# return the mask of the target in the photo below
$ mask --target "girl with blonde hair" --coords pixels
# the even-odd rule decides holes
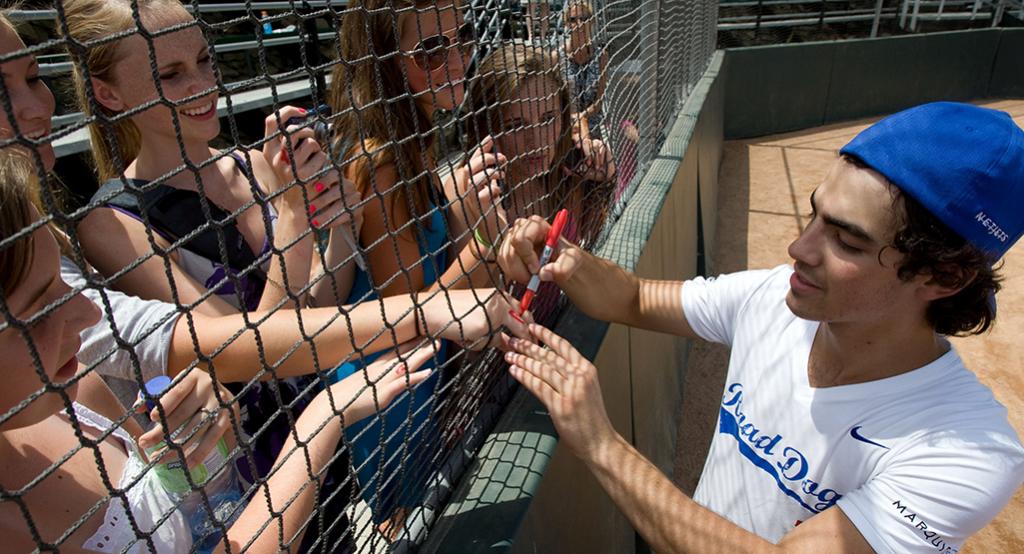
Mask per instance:
[[[286,107],[268,117],[262,151],[237,148],[222,153],[208,144],[219,134],[218,89],[208,45],[199,25],[178,0],[63,0],[69,53],[78,61],[74,75],[80,109],[94,120],[89,129],[101,187],[93,200],[109,209],[93,209],[78,227],[89,261],[106,276],[115,276],[118,289],[144,297],[196,305],[204,313],[221,314],[245,310],[262,311],[303,302],[308,292],[318,304],[337,305],[330,293],[330,277],[310,282],[323,268],[313,265],[316,228],[332,230],[324,261],[332,271],[350,267],[342,263],[351,254],[344,240],[335,237],[358,213],[346,207],[357,203],[354,189],[332,169],[309,127],[280,131],[281,122],[306,115],[302,108]],[[167,258],[154,254],[169,249]],[[219,223],[215,229],[206,219]]]
[[[62,0],[68,51],[76,62],[74,75],[81,110],[94,119],[89,126],[101,186],[92,199],[94,206],[72,230],[87,260],[119,291],[142,298],[189,306],[192,311],[215,316],[304,306],[306,294],[332,306],[334,275],[316,276],[323,270],[314,264],[316,222],[331,228],[331,238],[321,264],[350,274],[346,242],[334,238],[351,216],[345,205],[357,202],[350,185],[331,169],[310,128],[280,132],[283,121],[305,115],[300,108],[286,107],[266,118],[266,136],[260,152],[239,147],[222,153],[209,144],[221,131],[217,112],[218,90],[208,43],[198,23],[178,0]],[[313,375],[279,375],[274,368],[259,364],[227,387],[240,398],[242,442],[252,446],[238,466],[244,481],[251,483],[268,473],[292,433],[292,421],[312,399],[320,381]],[[332,467],[331,483],[344,481],[347,472],[342,463]]]

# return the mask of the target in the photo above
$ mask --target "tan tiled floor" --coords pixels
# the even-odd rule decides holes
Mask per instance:
[[[791,262],[786,249],[806,222],[809,194],[822,181],[839,148],[876,119],[869,119],[750,140],[726,142],[720,178],[717,245],[713,249],[712,271],[719,273],[774,266]],[[1021,437],[1024,433],[1024,335],[1024,244],[1018,244],[1005,258],[1003,291],[998,295],[998,311],[996,327],[984,336],[953,340],[964,361],[1008,409],[1010,421]],[[684,390],[684,418],[680,426],[677,459],[675,476],[685,490],[693,491],[713,429],[728,353],[716,346],[694,345]],[[987,527],[970,539],[962,552],[1024,552],[1024,489],[1018,491],[1008,507]],[[1005,100],[980,103],[1007,112],[1024,128],[1024,100]]]

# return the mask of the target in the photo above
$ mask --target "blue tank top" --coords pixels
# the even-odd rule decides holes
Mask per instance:
[[[410,507],[416,504],[429,468],[429,440],[438,435],[432,416],[434,394],[440,382],[438,371],[409,394],[405,394],[382,411],[346,427],[346,435],[351,445],[351,461],[357,473],[362,497],[371,506],[374,521],[379,523],[387,519],[397,506]],[[417,235],[424,287],[430,287],[447,267],[448,232],[442,209],[431,203],[429,225],[421,227]],[[358,268],[346,305],[375,300],[379,297],[367,273]],[[329,378],[332,384],[362,370],[364,363],[356,360],[341,364]],[[432,368],[446,360],[448,344],[444,341],[438,355],[424,364],[423,369]],[[369,364],[385,352],[361,357]]]

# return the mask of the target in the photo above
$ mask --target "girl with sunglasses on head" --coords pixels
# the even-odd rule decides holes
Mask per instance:
[[[467,337],[478,347],[486,346],[486,339],[500,324],[521,335],[523,328],[505,315],[512,305],[496,291],[453,291],[447,297],[432,299],[416,309],[412,296],[386,298],[379,304],[353,307],[344,318],[335,308],[306,309],[301,314],[304,332],[294,311],[284,310],[264,316],[258,326],[259,342],[241,314],[212,316],[193,310],[187,322],[172,304],[141,299],[100,287],[93,277],[91,287],[67,251],[60,256],[60,277],[95,303],[105,307],[107,321],[86,327],[80,334],[79,362],[121,388],[121,404],[133,403],[140,383],[162,374],[174,376],[197,362],[197,350],[203,353],[199,368],[214,372],[221,381],[246,381],[254,377],[266,363],[274,364],[278,376],[300,375],[311,372],[317,363],[328,364],[345,358],[357,349],[368,353],[416,338],[417,333],[453,339]],[[39,67],[31,53],[8,60],[0,66],[8,110],[0,110],[0,140],[9,145],[18,135],[40,141],[30,152],[40,168],[49,173],[55,162],[54,151],[48,140],[54,108],[54,96],[39,77]],[[167,411],[169,421],[187,421],[198,409],[215,410],[220,407],[208,380],[193,370],[185,376],[177,397],[185,398],[174,411]],[[25,48],[12,25],[0,14],[0,55],[12,54]],[[203,460],[216,441],[205,440],[188,453],[188,460]],[[368,376],[361,374],[349,378],[347,388],[365,384]],[[82,380],[83,393],[94,388],[92,373]],[[228,421],[224,411],[214,423],[222,433]],[[123,411],[106,415],[114,421],[124,420]],[[66,248],[70,246],[56,229],[53,236]],[[349,398],[336,395],[336,402],[345,403]],[[35,196],[39,191],[27,190],[25,197]],[[21,149],[15,145],[3,151]],[[195,436],[208,436],[201,430]],[[238,465],[248,467],[246,459]],[[101,382],[98,390],[107,390]]]
[[[355,0],[347,5],[338,34],[340,63],[334,68],[329,98],[334,115],[334,153],[343,165],[346,178],[354,180],[366,206],[360,240],[368,262],[366,271],[358,271],[347,302],[355,303],[382,295],[418,292],[422,298],[453,288],[487,285],[495,279],[485,260],[492,255],[473,236],[493,242],[499,228],[498,199],[504,159],[489,138],[443,181],[438,177],[434,150],[434,115],[441,110],[452,110],[464,100],[466,72],[475,44],[473,29],[459,2],[426,0]],[[394,537],[407,510],[414,505],[438,449],[432,412],[438,408],[435,398],[445,389],[439,378],[431,378],[407,401],[398,402],[389,412],[366,421],[363,429],[353,426],[353,462],[359,472],[363,495],[372,507],[373,517],[387,536]],[[335,379],[359,371],[359,363],[349,363],[338,368]],[[447,344],[436,355],[438,365],[447,360]],[[402,473],[403,480],[389,478]],[[411,460],[402,460],[408,450]]]

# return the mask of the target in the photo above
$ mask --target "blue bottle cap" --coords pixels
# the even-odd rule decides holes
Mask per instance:
[[[144,396],[146,404],[147,410],[151,410],[155,408],[156,404],[151,398],[156,397],[171,387],[172,379],[167,376],[158,376],[146,382],[144,387],[146,392]]]

